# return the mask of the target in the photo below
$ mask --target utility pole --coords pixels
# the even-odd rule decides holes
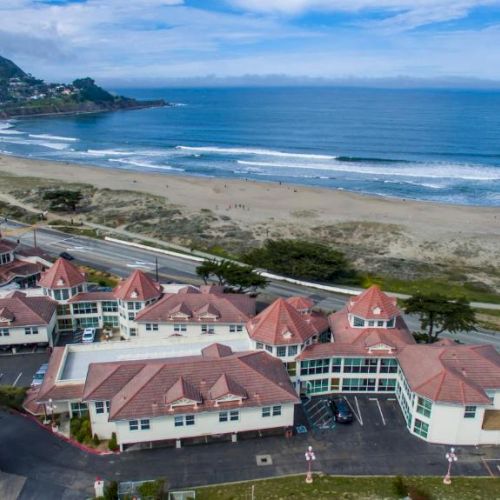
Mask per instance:
[[[37,248],[36,230],[36,227],[34,227],[33,230],[34,244],[34,248]]]

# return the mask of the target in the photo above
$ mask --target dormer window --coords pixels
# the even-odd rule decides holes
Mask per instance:
[[[136,299],[138,297],[138,293],[137,290],[133,290],[130,295],[130,296],[132,299]]]
[[[283,338],[286,339],[290,339],[292,337],[292,333],[289,331],[287,331],[283,333]]]
[[[394,317],[392,318],[388,321],[387,322],[386,327],[389,328],[394,328],[395,326],[395,319]]]
[[[376,315],[380,315],[381,313],[381,308],[377,306],[372,309],[373,314]]]
[[[57,281],[56,285],[59,286],[64,286],[65,284],[65,282],[63,278],[61,278]]]
[[[9,253],[0,254],[0,264],[6,264],[12,261],[12,255],[9,251]]]
[[[353,326],[356,327],[364,327],[365,325],[365,320],[362,318],[355,316],[353,318]]]

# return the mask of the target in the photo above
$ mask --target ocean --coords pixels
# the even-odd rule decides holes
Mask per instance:
[[[167,89],[113,89],[119,93],[138,98],[163,98],[175,105],[170,107],[76,116],[32,118],[0,122],[0,152],[17,156],[94,165],[121,170],[149,171],[210,177],[241,178],[315,186],[383,196],[471,205],[500,206],[500,93],[483,91],[326,88]],[[60,168],[72,168],[63,162]]]

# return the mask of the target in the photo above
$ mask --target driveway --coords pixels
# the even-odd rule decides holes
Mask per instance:
[[[25,387],[30,386],[33,376],[41,365],[48,362],[49,358],[49,353],[45,351],[43,352],[35,352],[27,354],[5,354],[0,356],[0,385],[7,385],[19,387]]]

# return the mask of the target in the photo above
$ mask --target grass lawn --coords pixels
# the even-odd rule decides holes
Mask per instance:
[[[439,500],[479,500],[486,499],[491,500],[500,499],[500,482],[494,478],[453,478],[453,483],[449,486],[444,485],[441,477],[412,477],[404,478],[398,489],[395,477],[346,477],[316,476],[313,484],[305,484],[305,475],[201,488],[196,490],[196,500],[251,500],[252,485],[255,485],[254,494],[255,500],[302,499],[341,499],[350,500],[401,499],[410,491],[414,500],[434,499]]]

